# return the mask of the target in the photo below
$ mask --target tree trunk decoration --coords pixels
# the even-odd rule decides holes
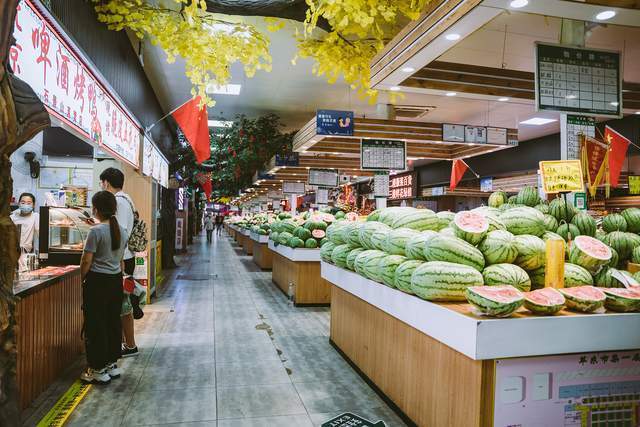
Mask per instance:
[[[12,193],[12,185],[10,155],[18,148],[40,131],[50,125],[49,116],[43,105],[31,88],[12,74],[6,63],[8,49],[13,43],[13,31],[18,0],[0,0],[0,236],[4,236],[0,241],[0,426],[20,426],[20,412],[16,379],[15,307],[17,299],[13,294],[14,273],[17,265],[18,255],[16,248],[18,244],[17,230],[10,218],[10,208],[9,203]]]

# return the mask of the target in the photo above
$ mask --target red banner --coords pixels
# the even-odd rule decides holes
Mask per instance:
[[[588,182],[591,186],[595,186],[599,184],[598,175],[599,175],[604,164],[607,152],[607,148],[606,145],[594,138],[589,137],[585,137],[585,142],[587,158],[587,166]]]
[[[608,126],[605,126],[605,139],[610,147],[609,164],[610,180],[612,187],[617,187],[620,175],[625,159],[627,150],[630,142],[627,138]]]

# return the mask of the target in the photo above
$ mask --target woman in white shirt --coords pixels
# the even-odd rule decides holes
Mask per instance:
[[[19,209],[15,210],[11,215],[11,219],[15,225],[20,225],[21,227],[20,245],[22,252],[32,253],[38,237],[39,229],[39,214],[34,212],[36,200],[34,195],[30,193],[22,193],[19,198]]]

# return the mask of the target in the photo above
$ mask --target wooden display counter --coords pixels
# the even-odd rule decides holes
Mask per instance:
[[[252,250],[253,254],[253,261],[263,270],[272,270],[273,252],[268,248],[269,235],[262,235],[252,232],[250,235],[251,241],[253,246]]]
[[[270,240],[267,247],[273,252],[272,271],[272,281],[280,288],[284,294],[288,295],[290,282],[294,287],[294,305],[299,306],[328,306],[331,301],[331,285],[320,275],[320,249],[294,249],[281,245],[275,246],[274,242]]]
[[[332,283],[331,318],[331,342],[355,368],[401,411],[408,420],[420,426],[444,426],[563,425],[565,417],[588,417],[596,413],[585,394],[599,393],[606,396],[625,394],[633,411],[640,407],[640,339],[640,313],[579,314],[563,310],[559,315],[545,317],[535,316],[522,309],[511,318],[501,319],[477,316],[469,304],[458,303],[440,304],[432,303],[364,278],[353,272],[322,262],[322,277]],[[610,370],[612,360],[621,361],[618,370]],[[571,406],[579,402],[585,402],[583,406]],[[623,388],[633,383],[632,389]]]
[[[49,267],[28,274],[32,277],[23,277],[14,284],[14,293],[19,299],[16,312],[17,330],[16,342],[17,346],[17,378],[20,407],[24,409],[61,375],[68,367],[72,365],[83,350],[83,342],[81,334],[83,324],[82,305],[82,287],[79,266]]]
[[[243,236],[241,245],[247,256],[248,255],[252,255],[253,253],[253,242],[250,236],[250,231],[246,229],[243,229],[240,231]]]

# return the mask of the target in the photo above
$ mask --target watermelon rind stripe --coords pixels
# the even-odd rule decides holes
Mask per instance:
[[[513,314],[524,302],[524,297],[508,303],[504,303],[496,301],[484,296],[479,293],[482,288],[477,289],[474,287],[470,287],[466,289],[465,294],[467,301],[473,305],[484,314],[497,317],[507,317]]]

